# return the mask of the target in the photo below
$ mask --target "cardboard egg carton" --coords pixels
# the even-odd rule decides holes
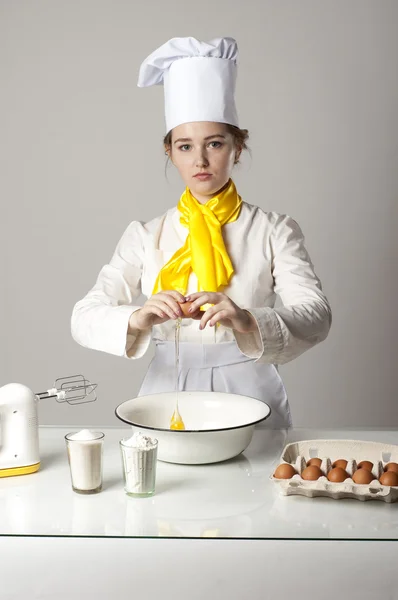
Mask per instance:
[[[271,475],[271,480],[278,484],[283,495],[301,495],[309,497],[326,496],[334,499],[353,498],[363,501],[368,500],[381,500],[389,503],[398,501],[398,487],[384,486],[377,480],[384,471],[385,465],[390,462],[398,462],[398,446],[394,445],[374,442],[354,440],[309,440],[291,443],[285,446],[278,464],[285,463],[291,464],[296,470],[298,474],[289,479],[278,479]],[[357,464],[364,460],[370,460],[373,464],[372,473],[376,479],[369,484],[356,484],[351,477],[357,468]],[[348,462],[346,469],[350,477],[341,483],[330,482],[327,477],[334,461],[345,458]],[[322,460],[320,468],[323,474],[318,480],[313,481],[303,480],[301,474],[308,460],[316,457]]]

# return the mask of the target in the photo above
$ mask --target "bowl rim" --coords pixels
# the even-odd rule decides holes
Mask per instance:
[[[234,394],[230,392],[214,392],[215,393],[223,395],[232,395],[249,398],[258,402],[268,407],[269,411],[267,415],[254,421],[240,425],[227,427],[223,427],[212,429],[196,429],[174,430],[167,428],[156,427],[147,425],[144,425],[127,420],[121,417],[118,413],[118,409],[127,402],[140,398],[144,398],[150,396],[156,396],[165,394],[172,394],[175,392],[159,392],[152,394],[146,394],[141,396],[137,396],[121,403],[115,408],[115,414],[118,419],[131,426],[154,431],[171,432],[180,434],[199,433],[212,433],[222,431],[227,431],[234,430],[256,425],[257,424],[268,419],[272,413],[271,407],[268,403],[251,396],[245,396],[241,394]],[[199,393],[210,394],[214,393],[210,391],[201,392],[200,390],[182,390],[178,393]]]

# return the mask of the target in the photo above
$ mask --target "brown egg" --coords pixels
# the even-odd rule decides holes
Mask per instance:
[[[321,466],[322,462],[323,461],[319,458],[312,458],[308,460],[306,464],[307,466],[311,466],[313,465],[319,467]]]
[[[315,465],[310,465],[312,466],[308,466],[302,471],[301,475],[302,479],[307,480],[316,480],[323,475],[323,474],[319,467]]]
[[[373,474],[368,470],[363,467],[357,469],[354,473],[352,477],[353,481],[357,484],[370,484],[371,482],[374,478]]]
[[[343,468],[339,467],[335,467],[330,470],[327,476],[328,480],[332,482],[342,482],[350,476],[348,474]]]
[[[281,463],[276,469],[274,475],[275,478],[280,479],[289,479],[294,476],[297,472],[292,465],[285,463]]]
[[[379,480],[382,485],[389,486],[398,486],[398,474],[393,471],[388,471],[384,472],[380,477]]]
[[[373,463],[369,461],[361,461],[358,465],[358,469],[364,469],[370,471],[372,471],[373,465]]]
[[[332,468],[338,467],[345,470],[347,466],[348,462],[347,460],[343,459],[339,459],[335,461],[332,466],[334,467]]]
[[[397,473],[398,473],[398,465],[397,463],[391,462],[392,463],[388,463],[385,467],[385,471],[391,471]]]
[[[198,310],[191,314],[188,312],[193,302],[189,301],[184,303],[180,303],[180,307],[182,311],[183,315],[183,318],[192,318],[196,319],[201,317],[203,315],[203,311]]]

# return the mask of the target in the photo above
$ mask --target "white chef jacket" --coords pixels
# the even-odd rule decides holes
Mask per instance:
[[[304,237],[298,224],[289,216],[264,211],[256,206],[243,202],[238,220],[223,225],[222,231],[225,245],[235,271],[230,283],[223,291],[239,306],[250,311],[258,325],[258,331],[244,334],[222,326],[199,330],[199,321],[184,318],[179,341],[215,344],[235,341],[241,353],[257,362],[277,365],[287,363],[326,338],[331,324],[331,310],[304,244]],[[95,285],[74,307],[71,322],[72,336],[81,346],[137,360],[145,354],[152,338],[156,343],[174,341],[175,322],[171,320],[134,335],[127,334],[129,318],[133,312],[142,307],[134,303],[141,294],[150,297],[160,269],[185,242],[188,231],[180,222],[180,214],[177,208],[172,208],[163,215],[146,223],[135,221],[130,223],[119,242],[109,263],[101,269]],[[197,277],[191,272],[187,293],[197,292]],[[284,306],[275,307],[277,295]]]

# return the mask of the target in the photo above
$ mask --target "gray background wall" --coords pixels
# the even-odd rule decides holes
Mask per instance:
[[[241,54],[237,96],[241,125],[251,131],[252,160],[246,158],[234,177],[244,199],[267,209],[291,214],[303,227],[309,250],[333,308],[334,323],[328,341],[281,369],[290,397],[296,426],[398,426],[396,343],[398,281],[397,277],[398,103],[398,3],[393,0],[282,1],[278,0],[203,0],[199,5],[178,0],[126,1],[0,0],[0,158],[1,344],[0,385],[17,380],[38,392],[50,386],[56,377],[81,372],[100,385],[98,403],[75,407],[42,401],[40,408],[41,424],[117,425],[113,412],[117,404],[135,395],[152,354],[136,362],[84,349],[71,340],[69,324],[72,307],[94,283],[101,266],[108,261],[125,227],[132,219],[148,220],[176,203],[183,188],[172,169],[165,179],[162,139],[164,125],[162,88],[138,89],[135,85],[141,60],[170,37],[192,35],[204,40],[227,35],[237,38]]]

